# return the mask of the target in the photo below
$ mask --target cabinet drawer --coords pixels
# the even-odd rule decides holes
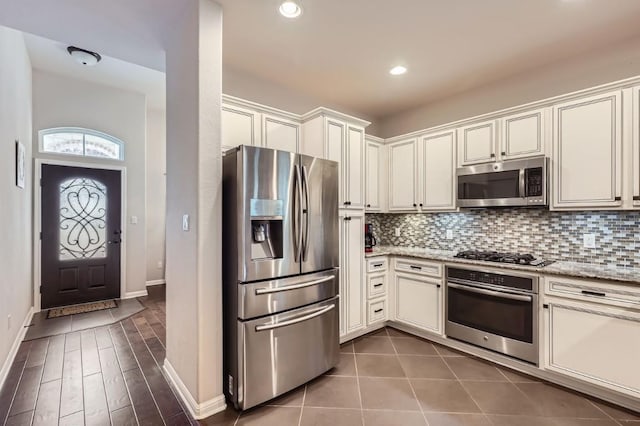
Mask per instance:
[[[387,318],[387,302],[386,298],[373,300],[368,302],[368,323],[369,325],[376,322],[385,321]]]
[[[434,262],[412,259],[398,258],[395,261],[395,270],[398,271],[407,272],[440,278],[442,277],[442,263]]]
[[[386,257],[378,257],[376,258],[371,258],[367,259],[367,272],[369,273],[381,271],[385,271],[387,270],[387,266],[388,260]]]
[[[552,276],[547,276],[545,279],[545,294],[551,296],[556,296],[573,299],[629,308],[640,309],[640,286],[632,285],[616,284],[609,282],[602,281],[584,280]]]
[[[387,289],[387,279],[385,274],[381,274],[379,275],[371,275],[367,277],[368,287],[367,285],[368,297],[370,299],[386,295]]]

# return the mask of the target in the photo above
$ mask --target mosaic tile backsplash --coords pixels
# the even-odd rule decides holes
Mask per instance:
[[[374,225],[374,233],[379,245],[404,246],[458,251],[472,249],[529,253],[546,259],[625,267],[640,268],[640,212],[553,212],[543,209],[487,209],[448,213],[418,214],[366,214],[366,222]],[[583,234],[596,234],[596,249],[583,248]],[[446,239],[446,232],[450,228],[453,232],[453,239]],[[395,237],[394,228],[400,228],[400,237]]]

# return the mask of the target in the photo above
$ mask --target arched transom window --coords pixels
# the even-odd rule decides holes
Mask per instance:
[[[83,156],[119,160],[124,160],[124,143],[119,139],[104,133],[88,129],[66,127],[68,128],[53,128],[39,131],[40,147],[41,152],[48,153]]]

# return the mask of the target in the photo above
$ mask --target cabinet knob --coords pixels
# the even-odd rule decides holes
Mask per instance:
[[[423,204],[421,203],[418,205],[421,207],[423,207]]]
[[[496,154],[495,156],[495,153],[491,153],[490,156],[491,158],[495,158]]]
[[[417,207],[417,204],[415,203],[413,203],[413,207]]]
[[[506,156],[506,152],[501,152],[501,156]]]
[[[369,204],[368,203],[366,207],[369,208],[372,206]]]
[[[351,206],[351,202],[349,201],[345,201],[344,204],[345,205],[349,206],[350,204]]]

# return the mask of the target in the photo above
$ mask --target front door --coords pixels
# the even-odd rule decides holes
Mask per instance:
[[[52,165],[42,165],[41,240],[41,305],[42,309],[120,297],[121,189],[121,171]]]

